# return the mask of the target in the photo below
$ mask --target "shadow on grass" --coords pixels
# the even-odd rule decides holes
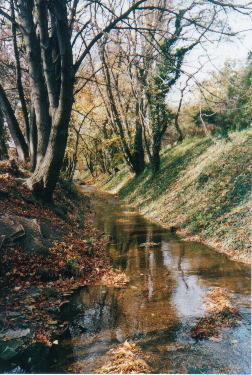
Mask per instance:
[[[211,140],[207,139],[202,140],[192,141],[174,147],[165,151],[161,158],[161,170],[157,175],[153,175],[149,165],[141,175],[131,180],[121,189],[120,194],[122,198],[128,197],[137,191],[137,195],[144,196],[146,197],[145,203],[155,199],[166,193],[167,189],[176,181],[181,171],[185,170],[192,161],[194,159],[201,155],[211,144]]]

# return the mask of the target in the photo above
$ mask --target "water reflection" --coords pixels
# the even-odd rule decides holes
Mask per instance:
[[[127,339],[136,340],[144,349],[155,371],[170,373],[209,372],[249,371],[249,320],[243,320],[242,325],[232,330],[226,331],[222,343],[203,342],[197,343],[189,337],[188,331],[195,318],[204,315],[202,300],[207,289],[213,286],[225,287],[235,293],[237,303],[243,310],[244,316],[249,313],[248,304],[248,296],[250,288],[249,271],[246,267],[234,262],[202,245],[180,241],[166,230],[145,220],[131,208],[120,204],[108,195],[100,197],[96,194],[93,204],[96,212],[96,225],[110,236],[111,240],[107,250],[110,255],[112,265],[125,271],[131,280],[127,288],[119,289],[100,287],[85,287],[73,297],[70,305],[63,312],[64,318],[71,321],[70,337],[62,341],[55,354],[55,363],[53,369],[66,369],[70,371],[94,372],[106,358],[106,352],[117,343]],[[168,347],[168,343],[180,343],[178,349],[171,351]],[[232,336],[239,342],[235,351],[232,345]],[[151,242],[159,243],[155,247],[139,245]],[[75,370],[73,364],[79,364]]]

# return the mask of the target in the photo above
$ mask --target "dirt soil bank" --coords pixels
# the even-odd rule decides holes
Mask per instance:
[[[69,297],[78,287],[90,284],[104,283],[106,279],[105,275],[110,273],[109,261],[105,251],[106,237],[93,226],[93,216],[88,198],[78,192],[74,186],[63,182],[59,184],[55,192],[54,203],[45,205],[33,198],[24,184],[25,179],[29,173],[25,171],[21,171],[12,163],[5,161],[0,163],[0,291],[0,373],[10,368],[10,363],[13,363],[13,368],[29,358],[29,363],[24,363],[24,367],[28,372],[46,371],[46,364],[50,351],[58,342],[57,338],[68,333],[68,322],[61,320],[60,316],[61,307],[68,302]]]

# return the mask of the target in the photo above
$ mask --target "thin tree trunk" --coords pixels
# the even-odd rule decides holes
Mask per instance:
[[[37,168],[46,152],[50,132],[51,124],[51,120],[49,114],[49,105],[48,94],[46,88],[45,81],[42,69],[41,51],[38,37],[36,33],[36,27],[34,23],[33,14],[35,10],[33,1],[25,0],[18,0],[19,14],[19,19],[22,27],[22,31],[25,43],[29,69],[30,84],[32,105],[34,108],[36,116],[37,132],[38,143],[37,148]]]
[[[156,142],[153,146],[153,150],[152,154],[151,163],[152,172],[155,174],[159,172],[160,170],[160,164],[161,164],[160,160],[160,156],[161,142]]]
[[[29,138],[30,140],[29,145],[30,159],[32,171],[34,171],[36,167],[37,161],[37,133],[36,118],[35,111],[33,107],[31,107],[30,114],[30,127],[29,125],[30,133]]]
[[[178,108],[175,116],[174,123],[176,130],[178,134],[178,142],[182,142],[184,137],[183,138],[183,134],[179,125],[179,117],[182,104],[183,98],[183,92],[182,90],[182,94],[180,99]]]
[[[15,144],[17,150],[18,156],[21,161],[25,161],[27,160],[29,156],[28,147],[25,141],[25,139],[19,127],[19,125],[16,118],[12,108],[3,88],[1,84],[0,85],[0,106],[6,119],[11,136]]]
[[[0,107],[0,160],[3,160],[8,159],[8,151],[6,143],[6,135],[4,125],[4,120],[2,112]]]
[[[21,69],[20,58],[18,48],[17,39],[16,22],[12,22],[12,30],[13,42],[14,52],[16,63],[16,74],[17,88],[21,105],[24,120],[25,126],[25,133],[26,141],[29,145],[30,128],[29,130],[29,119],[27,107],[25,97],[22,81],[22,73]],[[15,21],[15,15],[14,4],[13,0],[11,0],[11,11],[13,20]]]
[[[161,124],[160,116],[159,115],[157,120],[158,122],[157,128],[154,130],[153,139],[152,151],[151,162],[151,166],[153,174],[157,174],[160,170],[161,162],[160,155],[162,140],[163,136],[165,133],[167,129],[168,125],[168,123]]]
[[[120,138],[120,141],[124,155],[124,158],[127,164],[128,164],[132,171],[136,173],[135,169],[134,168],[134,162],[130,148],[126,139],[122,121],[119,113],[117,107],[112,88],[111,79],[109,68],[104,54],[106,52],[102,51],[101,52],[101,56],[104,67],[104,75],[106,80],[106,84],[107,94],[110,102],[111,112],[111,116],[116,126],[118,134]]]
[[[137,175],[141,174],[143,171],[145,167],[145,159],[143,143],[143,135],[142,126],[140,121],[139,104],[137,101],[136,106],[136,128],[134,142],[134,149],[132,157],[133,162],[134,166],[134,170],[136,174]]]

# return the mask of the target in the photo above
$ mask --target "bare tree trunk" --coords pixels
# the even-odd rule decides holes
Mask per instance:
[[[21,131],[18,123],[12,108],[3,88],[1,84],[0,85],[0,106],[6,119],[11,136],[15,144],[17,150],[18,156],[19,157],[21,161],[26,161],[29,155],[28,148],[23,135]]]
[[[183,134],[179,125],[179,117],[183,100],[183,97],[185,88],[183,89],[182,90],[181,95],[178,107],[174,120],[175,129],[176,129],[178,136],[178,141],[179,143],[183,141],[184,137],[183,138]]]
[[[27,183],[33,193],[41,199],[48,201],[52,199],[52,195],[58,179],[63,160],[66,147],[70,117],[73,103],[73,86],[74,82],[72,49],[70,39],[70,33],[68,27],[67,13],[66,4],[59,1],[55,1],[54,6],[54,13],[56,20],[57,33],[61,60],[61,83],[59,101],[57,108],[52,114],[52,119],[51,130],[46,152],[41,162],[37,164],[34,173]],[[36,122],[37,120],[37,110],[36,112]]]
[[[60,109],[57,114],[55,120],[53,121],[51,133],[46,153],[41,163],[27,183],[32,192],[42,200],[49,201],[52,199],[52,195],[58,179],[64,156],[67,141],[68,129],[72,105],[72,98],[70,94],[69,98],[65,97]],[[69,89],[69,94],[73,88],[73,83],[69,81],[68,85]]]
[[[31,107],[30,114],[30,121],[29,130],[30,132],[29,137],[29,141],[30,139],[29,145],[30,159],[32,171],[34,171],[36,167],[37,161],[37,133],[36,118],[35,111],[33,107]]]
[[[12,22],[12,28],[13,44],[14,52],[16,63],[16,74],[17,88],[21,105],[25,126],[25,135],[27,143],[29,143],[30,130],[29,127],[29,119],[27,107],[25,97],[22,81],[22,74],[20,60],[17,39],[17,29],[15,17],[14,3],[13,0],[11,0],[11,12],[14,22]]]
[[[1,109],[0,110],[0,160],[3,160],[8,159],[8,152],[6,142],[6,137],[4,125],[4,120],[3,115]]]
[[[161,162],[160,158],[161,142],[161,138],[160,140],[159,137],[154,140],[154,141],[152,149],[151,166],[153,174],[155,174],[159,172],[160,170],[160,166]]]
[[[142,126],[140,121],[139,104],[137,101],[136,106],[136,128],[134,142],[134,148],[132,158],[133,163],[134,167],[134,170],[136,174],[137,175],[141,174],[145,168],[145,159],[143,143],[143,135]]]
[[[30,85],[32,105],[35,111],[36,116],[37,132],[38,143],[37,146],[37,168],[46,152],[51,126],[51,120],[49,114],[49,102],[42,67],[40,42],[36,33],[36,27],[34,23],[33,14],[35,10],[33,1],[25,0],[18,0],[19,16],[19,20],[22,27],[22,32],[25,43],[29,69]]]

